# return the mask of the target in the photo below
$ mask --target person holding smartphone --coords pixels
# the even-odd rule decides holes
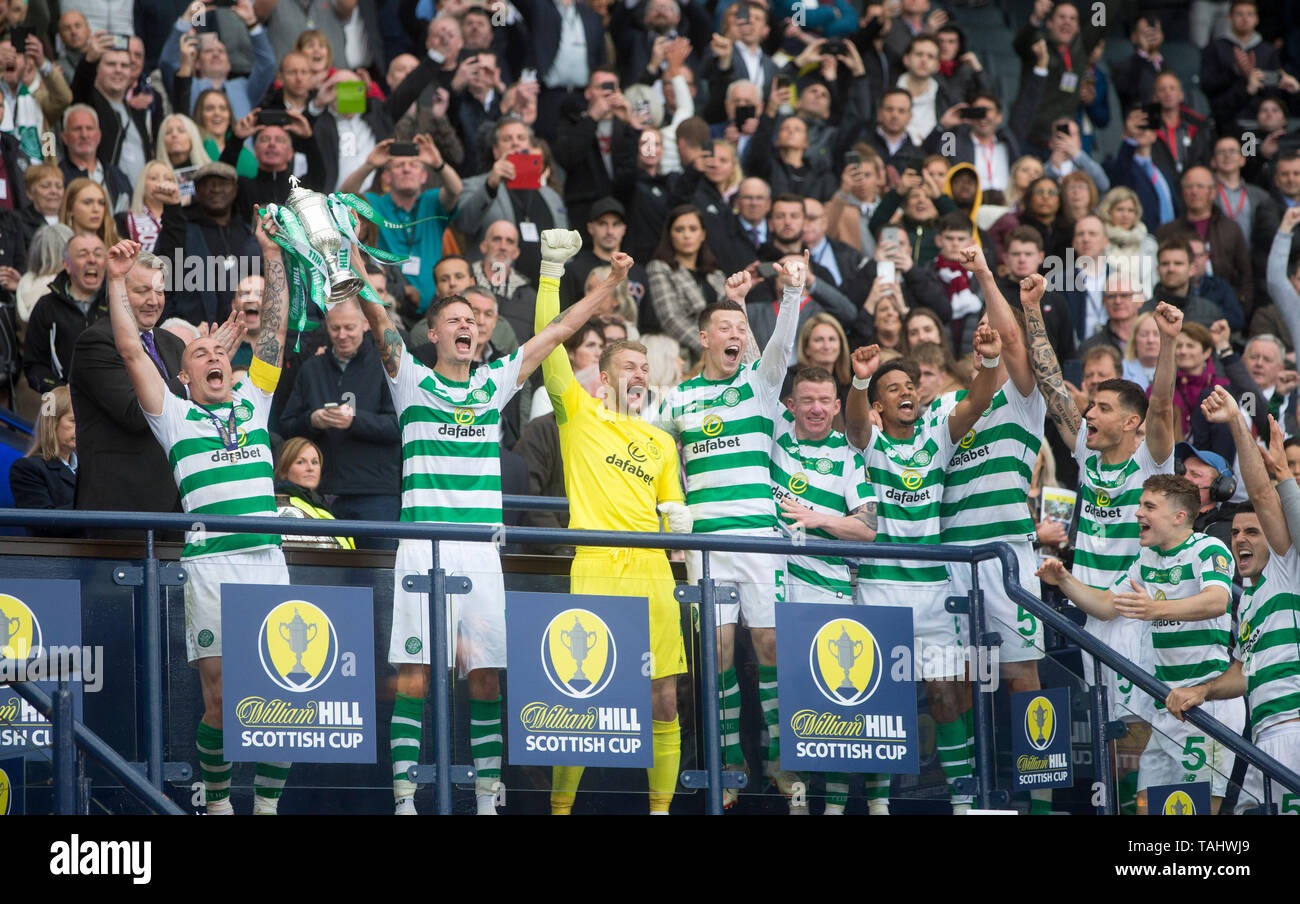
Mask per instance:
[[[591,206],[596,200],[614,194],[616,186],[629,185],[635,179],[639,130],[631,124],[632,112],[626,97],[620,91],[619,78],[614,67],[598,67],[591,72],[584,95],[588,106],[569,128],[562,130],[554,146],[556,160],[567,172],[564,197],[571,223],[586,223]]]
[[[3,97],[4,108],[12,112],[12,128],[6,131],[19,140],[13,154],[7,146],[2,149],[7,168],[12,167],[19,151],[34,163],[41,163],[43,158],[40,136],[57,120],[72,101],[71,92],[58,67],[54,67],[46,58],[41,40],[28,30],[14,28],[7,41],[0,41],[0,93]],[[11,179],[7,198],[0,195],[0,206],[9,206],[6,201],[12,202],[14,187]]]
[[[191,87],[191,98],[208,88],[220,88],[229,98],[233,117],[237,120],[247,115],[267,92],[276,77],[277,61],[265,29],[257,20],[250,0],[239,0],[232,9],[247,27],[254,54],[254,62],[250,75],[232,78],[230,58],[216,31],[197,34],[199,41],[197,63]],[[203,0],[195,0],[178,19],[162,51],[160,63],[165,79],[170,79],[181,65],[181,39],[195,34],[192,24],[208,14]]]

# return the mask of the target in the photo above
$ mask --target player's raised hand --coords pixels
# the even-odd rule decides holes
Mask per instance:
[[[1292,476],[1285,450],[1285,434],[1275,418],[1269,414],[1270,434],[1267,446],[1260,442],[1259,447],[1268,472],[1274,481],[1284,481]]]
[[[1206,685],[1174,688],[1166,699],[1165,704],[1169,713],[1181,721],[1185,721],[1184,716],[1187,710],[1193,707],[1202,705],[1206,698]]]
[[[1036,575],[1042,581],[1058,587],[1065,579],[1067,572],[1061,560],[1049,557],[1045,559],[1041,567],[1037,570]]]
[[[983,359],[991,360],[1000,357],[1002,345],[999,333],[990,326],[983,326],[976,331],[973,341],[973,350]]]
[[[620,284],[626,279],[631,268],[634,264],[634,260],[629,254],[622,252],[615,252],[611,257],[611,270],[608,278],[616,285]]]
[[[1114,605],[1118,614],[1126,618],[1137,620],[1148,621],[1159,617],[1156,605],[1156,601],[1151,598],[1146,589],[1130,578],[1129,582],[1132,590],[1114,593]]]
[[[972,244],[971,246],[961,251],[961,262],[963,266],[974,274],[978,274],[990,271],[985,256],[981,248],[977,245]]]
[[[1155,320],[1160,331],[1162,339],[1174,340],[1181,330],[1184,317],[1183,311],[1165,302],[1161,302],[1155,310]]]
[[[1020,285],[1020,295],[1022,307],[1029,306],[1036,308],[1040,306],[1046,287],[1046,280],[1041,274],[1035,273],[1022,279]]]
[[[728,300],[743,305],[746,297],[753,285],[753,278],[750,272],[746,269],[733,274],[727,278],[724,288],[725,294]]]
[[[805,248],[802,261],[791,261],[785,265],[778,261],[773,264],[774,270],[779,276],[783,276],[787,285],[796,289],[802,289],[809,269],[809,251]]]
[[[1217,386],[1201,403],[1202,412],[1209,423],[1227,424],[1231,423],[1233,418],[1239,416],[1239,408],[1237,402],[1223,386]]]
[[[269,254],[280,255],[280,248],[273,238],[278,233],[278,226],[273,215],[276,205],[269,205],[267,209],[261,210],[255,207],[253,220],[255,236],[261,248],[264,258]]]
[[[582,242],[580,234],[576,231],[563,229],[549,229],[543,231],[541,235],[541,253],[543,261],[562,264],[573,256],[580,250]]]
[[[134,265],[142,248],[141,244],[130,240],[122,240],[115,244],[108,252],[108,274],[110,280],[124,279],[126,275]]]
[[[879,346],[874,344],[853,350],[850,361],[855,377],[864,380],[869,379],[876,371],[879,365]]]
[[[1280,224],[1277,231],[1288,235],[1300,222],[1300,206],[1294,206],[1287,209],[1283,216]]]
[[[211,336],[215,337],[219,345],[226,349],[228,355],[233,355],[247,332],[242,310],[232,304],[232,309],[226,321],[219,325],[214,323],[210,325],[206,322],[200,323],[199,332],[201,337]]]

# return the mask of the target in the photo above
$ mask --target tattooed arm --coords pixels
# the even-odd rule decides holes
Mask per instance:
[[[378,349],[384,366],[389,376],[395,379],[398,373],[404,347],[400,334],[390,319],[384,306],[358,298],[357,302],[361,307],[368,323],[370,331]],[[364,280],[370,284],[365,265],[357,268]]]
[[[1036,274],[1026,278],[1034,283],[1033,289],[1021,289],[1021,302],[1026,320],[1026,329],[1029,345],[1029,357],[1039,389],[1045,399],[1048,416],[1056,425],[1063,440],[1070,449],[1074,448],[1081,425],[1082,416],[1065,384],[1059,363],[1049,342],[1041,308],[1041,299],[1045,289],[1045,279]]]
[[[801,524],[808,530],[818,529],[825,530],[837,539],[866,542],[874,541],[877,533],[878,515],[876,501],[869,502],[853,510],[849,515],[841,516],[819,513],[789,499],[782,499],[781,504],[781,514],[787,521]]]
[[[267,232],[268,227],[274,231],[274,223],[268,214],[255,224],[255,233],[261,247],[264,266],[264,284],[261,328],[254,351],[254,358],[278,370],[282,364],[287,328],[287,311],[289,304],[287,279],[280,249]]]

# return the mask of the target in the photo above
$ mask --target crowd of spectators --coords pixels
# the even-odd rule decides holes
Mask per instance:
[[[1294,338],[1300,335],[1300,258],[1291,241],[1300,216],[1300,14],[1288,4],[1194,0],[1189,3],[937,0],[794,0],[491,0],[239,0],[231,5],[164,0],[0,0],[0,403],[39,424],[37,445],[10,477],[20,506],[176,510],[180,500],[139,411],[106,327],[106,249],[123,236],[169,262],[165,295],[131,300],[145,347],[173,388],[184,342],[220,330],[243,367],[260,319],[259,255],[250,227],[254,206],[284,202],[292,185],[365,195],[379,215],[362,240],[407,257],[400,265],[363,262],[415,356],[432,361],[423,315],[435,297],[460,292],[476,307],[484,363],[511,352],[531,336],[542,230],[574,227],[587,243],[565,272],[561,303],[571,305],[620,250],[638,261],[616,301],[566,345],[578,380],[595,390],[594,365],[605,342],[638,336],[652,351],[653,399],[692,372],[700,353],[697,313],[722,295],[725,276],[748,267],[758,282],[746,301],[751,334],[760,347],[771,333],[784,284],[773,263],[811,252],[797,351],[799,362],[827,368],[847,395],[851,350],[870,343],[919,363],[926,400],[970,381],[971,341],[985,302],[958,251],[978,241],[1014,305],[1018,280],[1036,271],[1049,277],[1042,314],[1081,410],[1094,386],[1114,376],[1149,385],[1160,340],[1149,314],[1163,300],[1185,311],[1176,393],[1186,472],[1205,492],[1206,511],[1243,496],[1210,492],[1215,477],[1235,467],[1232,438],[1203,419],[1198,402],[1216,386],[1259,399],[1257,427],[1274,413],[1290,437],[1300,435]],[[272,428],[294,458],[278,471],[287,507],[351,518],[395,519],[399,505],[400,433],[378,357],[358,309],[346,304],[293,326]],[[554,415],[535,385],[505,411],[506,492],[563,493]],[[1072,487],[1075,463],[1050,429],[1039,477]],[[1043,543],[1061,545],[1060,526],[1041,524]],[[563,516],[536,512],[534,523],[563,523]]]

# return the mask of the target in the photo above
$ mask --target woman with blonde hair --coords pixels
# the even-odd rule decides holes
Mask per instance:
[[[199,128],[193,119],[181,113],[175,113],[164,118],[160,126],[156,148],[155,160],[168,162],[175,169],[201,166],[212,161],[205,148]]]
[[[318,519],[333,519],[318,491],[323,471],[323,458],[317,445],[305,437],[297,436],[285,441],[277,453],[274,473],[277,514],[282,517]],[[285,534],[283,541],[298,546],[356,549],[355,544],[351,537],[293,536]]]
[[[1113,259],[1121,274],[1125,268],[1131,273],[1136,273],[1139,284],[1133,287],[1145,295],[1155,284],[1155,264],[1159,242],[1148,231],[1142,219],[1142,207],[1136,193],[1126,186],[1115,186],[1106,192],[1097,207],[1097,215],[1103,222],[1109,243],[1105,253],[1108,260]]]
[[[59,211],[65,191],[65,178],[61,169],[55,164],[38,163],[29,166],[22,177],[30,203],[26,208],[18,212],[25,231],[25,237],[29,243],[41,228],[58,223]]]
[[[77,462],[75,417],[72,410],[68,386],[62,384],[44,395],[35,427],[34,440],[27,456],[14,461],[9,472],[9,481],[16,508],[49,510],[72,509],[75,495]],[[28,533],[33,536],[67,536],[70,532],[64,529],[54,530],[28,527]]]
[[[136,183],[130,210],[115,217],[117,229],[123,236],[141,244],[144,250],[153,253],[161,228],[161,219],[164,205],[180,203],[181,199],[176,175],[169,163],[159,160],[152,160],[145,165]]]
[[[1151,383],[1159,355],[1160,345],[1160,332],[1153,312],[1147,312],[1140,315],[1135,322],[1126,347],[1122,377],[1139,385],[1145,393]]]
[[[106,248],[112,248],[120,239],[111,212],[111,202],[105,189],[91,178],[76,178],[68,185],[60,208],[59,221],[73,229],[74,235],[87,234],[97,235],[105,244]]]

